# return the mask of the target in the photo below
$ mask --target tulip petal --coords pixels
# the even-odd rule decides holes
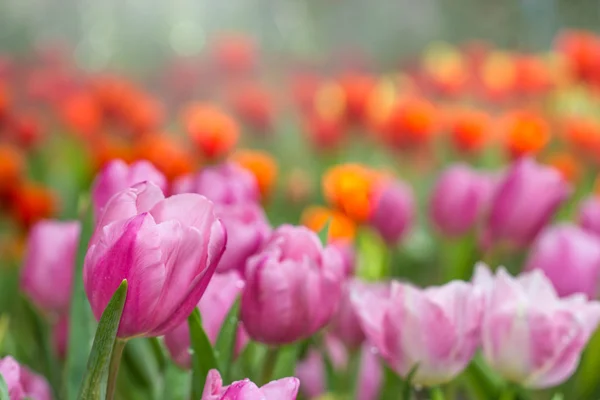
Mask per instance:
[[[298,392],[300,381],[296,378],[291,377],[289,378],[284,378],[274,381],[268,383],[260,388],[260,390],[263,394],[265,396],[265,400],[291,399],[296,397]]]

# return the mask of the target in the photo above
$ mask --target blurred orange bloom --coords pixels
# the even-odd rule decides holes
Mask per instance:
[[[16,148],[10,145],[0,143],[0,197],[4,197],[13,190],[23,177],[25,166],[25,159],[22,153]]]
[[[121,159],[128,163],[134,160],[133,146],[129,141],[121,137],[112,136],[107,134],[101,134],[92,138],[89,143],[89,148],[94,159],[96,168],[98,169],[102,168],[105,164],[115,159]]]
[[[490,117],[486,112],[475,109],[464,108],[460,109],[452,110],[449,116],[449,124],[448,128],[452,142],[457,149],[466,152],[478,151],[482,149],[490,139],[491,135],[492,122]]]
[[[595,34],[591,32],[572,30],[567,30],[559,35],[556,41],[557,50],[565,56],[570,68],[576,76],[582,79],[590,79],[598,76],[600,65],[600,38]]]
[[[99,130],[102,122],[102,112],[94,96],[85,92],[78,92],[66,97],[59,107],[61,116],[66,125],[77,134],[86,137],[93,135]]]
[[[455,96],[464,92],[468,79],[468,75],[467,64],[462,54],[456,49],[444,43],[437,43],[430,46],[424,53],[422,63],[422,67],[428,81],[437,91],[445,95],[451,96]]]
[[[29,227],[39,220],[51,217],[57,210],[57,199],[54,193],[46,187],[34,182],[25,182],[17,187],[14,191],[12,195],[11,207],[13,215],[20,224],[26,227]]]
[[[155,99],[149,96],[140,94],[131,98],[128,102],[124,104],[123,117],[126,123],[134,134],[139,135],[158,130],[161,126],[164,119],[164,111],[161,103]]]
[[[545,118],[535,112],[524,110],[518,110],[507,114],[504,119],[504,131],[507,150],[514,157],[518,157],[529,154],[534,155],[538,153],[549,143],[550,137],[550,127]]]
[[[548,65],[546,65],[542,59],[535,56],[530,55],[526,56],[519,56],[516,60],[516,83],[519,90],[522,94],[535,96],[536,95],[540,95],[551,88],[552,84],[552,74]]]
[[[194,103],[184,111],[183,122],[187,133],[194,143],[202,155],[208,159],[214,159],[222,157],[226,155],[234,148],[237,143],[239,135],[239,128],[235,120],[219,108],[210,104]]]
[[[237,150],[231,157],[231,159],[249,171],[255,176],[263,199],[268,198],[272,191],[278,174],[278,167],[274,158],[267,152],[256,150]]]
[[[255,43],[251,37],[240,33],[238,34],[233,33],[219,37],[213,44],[212,51],[212,55],[216,64],[219,69],[224,71],[229,74],[236,74],[248,72],[252,70],[256,64],[257,59],[256,54],[257,52]]]
[[[356,224],[344,214],[339,211],[320,206],[312,206],[305,209],[301,217],[301,224],[318,233],[323,229],[328,221],[330,221],[328,236],[328,241],[343,240],[352,241],[356,234]]]
[[[580,116],[572,116],[564,120],[562,124],[562,129],[564,137],[567,142],[578,150],[587,154],[595,157],[600,160],[600,122],[592,118]]]
[[[346,127],[343,120],[330,118],[325,118],[316,113],[305,117],[304,125],[304,129],[311,143],[319,150],[327,150],[335,148],[339,146],[345,137]]]
[[[428,144],[438,128],[438,118],[437,111],[434,105],[427,100],[415,97],[409,97],[404,99],[399,100],[391,112],[385,124],[385,136],[392,145],[402,148]]]
[[[195,168],[195,163],[190,153],[175,139],[166,134],[150,134],[138,139],[134,150],[136,159],[144,159],[152,162],[170,181],[182,175],[192,172]]]
[[[295,104],[299,107],[302,112],[312,111],[316,94],[319,90],[321,86],[321,78],[313,74],[301,73],[297,73],[290,78],[290,88]]]
[[[231,96],[231,102],[236,112],[243,120],[254,128],[260,131],[268,131],[272,129],[275,116],[275,109],[273,100],[270,92],[263,86],[256,83],[248,83],[243,85],[234,87]]]
[[[22,112],[11,116],[9,122],[9,127],[16,142],[22,146],[27,148],[36,144],[42,138],[42,132],[40,124],[37,118],[34,114],[26,112]]]
[[[354,73],[347,73],[342,75],[339,81],[345,97],[346,109],[347,116],[349,120],[362,122],[366,112],[367,101],[370,93],[376,84],[375,79],[370,75]]]
[[[559,152],[548,156],[546,160],[548,165],[552,166],[559,171],[566,180],[572,183],[576,183],[579,179],[581,175],[582,168],[580,163],[576,157],[572,154],[567,152]]]
[[[495,101],[502,101],[514,93],[517,77],[516,65],[513,57],[508,53],[495,51],[488,54],[483,61],[478,70],[480,82],[484,95],[489,99]]]
[[[10,93],[8,87],[6,87],[0,80],[0,124],[8,114],[9,109],[11,104],[11,98]]]

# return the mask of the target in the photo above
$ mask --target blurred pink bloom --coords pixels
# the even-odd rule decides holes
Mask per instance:
[[[531,248],[525,269],[529,270],[538,269],[542,270],[552,283],[559,296],[565,296],[577,293],[583,293],[589,298],[595,298],[598,290],[600,271],[600,238],[593,235],[574,225],[564,224],[544,229]]]
[[[347,346],[350,348],[358,347],[364,340],[365,336],[355,309],[350,297],[352,292],[352,287],[363,284],[357,280],[350,280],[345,283],[339,307],[330,324],[331,332]]]
[[[248,333],[253,339],[266,344],[284,344],[309,337],[328,323],[337,308],[341,294],[343,275],[343,260],[338,250],[331,246],[323,247],[317,235],[305,227],[284,225],[276,229],[261,251],[248,260],[246,270],[246,285],[242,294],[241,307],[241,317]]]
[[[453,281],[443,286],[420,289],[404,283],[392,282],[388,290],[383,290],[381,286],[356,288],[351,295],[368,341],[376,347],[382,356],[399,375],[406,377],[411,370],[418,365],[414,379],[415,384],[430,386],[442,384],[450,381],[460,373],[469,363],[479,345],[483,298],[469,283]]]
[[[173,185],[173,193],[197,193],[205,196],[216,204],[237,204],[249,202],[254,202],[258,203],[260,199],[260,194],[258,184],[255,177],[247,170],[234,163],[226,163],[219,165],[205,168],[196,174],[184,176],[175,181]]]
[[[491,177],[475,170],[465,164],[457,164],[446,169],[439,178],[433,190],[430,202],[430,217],[433,224],[446,236],[459,236],[465,234],[474,227],[481,218],[489,205],[489,201],[492,195],[493,185]]]
[[[558,385],[568,379],[577,368],[581,352],[600,321],[600,303],[593,301],[587,301],[584,295],[578,294],[561,299],[557,295],[549,279],[538,269],[513,278],[501,267],[494,277],[487,266],[479,265],[476,269],[474,283],[487,295],[482,327],[482,345],[484,356],[491,367],[506,379],[534,389],[546,388]]]
[[[45,312],[58,314],[68,312],[70,302],[76,254],[80,233],[80,224],[76,221],[65,222],[50,220],[44,220],[35,224],[31,230],[29,235],[23,268],[21,272],[21,290],[30,298],[37,308]]]
[[[213,204],[204,197],[196,194],[182,194],[165,198],[159,187],[149,181],[117,193],[107,204],[92,239],[85,259],[83,275],[85,289],[95,316],[99,319],[110,299],[123,280],[128,279],[128,294],[120,324],[118,336],[124,338],[135,336],[161,336],[184,321],[198,303],[208,284],[225,249],[226,241],[225,229],[215,215]]]
[[[9,394],[10,400],[22,400],[29,397],[33,400],[52,400],[51,389],[45,378],[32,372],[27,368],[18,364],[12,357],[7,356],[0,360],[0,373],[6,382]]]
[[[344,275],[347,277],[354,275],[356,263],[356,257],[355,250],[353,246],[349,241],[342,240],[331,241],[330,245],[338,249],[342,256],[344,268]]]
[[[580,206],[579,215],[579,222],[582,227],[591,233],[595,234],[600,236],[600,199],[596,197],[590,197],[582,202]]]
[[[100,217],[102,210],[113,195],[138,183],[146,181],[152,182],[161,188],[164,192],[167,188],[167,181],[164,175],[158,170],[148,161],[137,161],[128,166],[123,160],[113,160],[105,166],[95,179],[92,190],[92,197],[96,221]]]
[[[202,320],[203,327],[210,341],[214,345],[220,332],[226,316],[234,304],[244,285],[243,281],[240,277],[238,272],[232,271],[222,274],[214,274],[207,288],[198,305]],[[172,358],[176,364],[183,368],[191,368],[190,347],[190,339],[187,321],[184,322],[168,333],[164,336],[165,344]],[[237,333],[237,350],[239,351],[244,347],[247,342],[247,336],[242,327],[240,326]]]
[[[254,383],[247,379],[235,382],[228,386],[224,386],[219,372],[213,369],[209,371],[201,400],[295,400],[299,389],[299,381],[297,378],[289,377],[270,382],[260,388]]]
[[[411,226],[414,212],[414,197],[411,188],[407,185],[400,181],[386,181],[373,196],[373,211],[369,223],[382,237],[389,244],[394,244],[399,241]]]
[[[487,227],[486,240],[488,245],[500,242],[505,242],[515,246],[526,246],[534,239],[540,231],[550,220],[558,208],[568,197],[571,191],[568,184],[555,168],[538,164],[530,158],[521,158],[513,164],[499,183],[492,199],[490,214]]]

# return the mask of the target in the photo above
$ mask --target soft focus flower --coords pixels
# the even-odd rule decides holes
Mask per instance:
[[[150,162],[171,181],[178,177],[191,172],[194,168],[194,161],[189,151],[179,142],[174,138],[166,134],[148,134],[136,141],[136,145],[134,149],[135,155],[138,160],[146,160]]]
[[[561,152],[552,154],[546,158],[546,163],[554,168],[559,171],[563,178],[568,182],[572,183],[576,183],[579,179],[581,175],[582,171],[581,164],[577,157],[570,152]]]
[[[459,281],[453,281],[443,286],[420,289],[404,283],[392,282],[388,290],[380,286],[355,288],[351,296],[368,341],[378,348],[381,355],[398,374],[405,378],[411,370],[418,365],[413,382],[420,385],[433,386],[449,382],[467,366],[479,345],[483,298],[470,284]]]
[[[269,132],[273,127],[276,112],[274,100],[271,94],[264,85],[256,83],[244,83],[246,84],[234,87],[231,96],[231,102],[236,112],[242,120],[255,129],[261,132]]]
[[[600,152],[600,122],[594,118],[579,116],[572,116],[562,121],[562,127],[563,135],[568,144],[569,144],[582,153],[598,159],[598,152]]]
[[[577,293],[584,293],[590,298],[595,298],[598,291],[600,272],[600,238],[583,230],[575,225],[564,224],[547,228],[539,236],[531,248],[525,269],[527,270],[538,269],[542,270],[555,287],[558,296],[565,296]]]
[[[553,82],[549,67],[542,58],[534,55],[521,55],[516,60],[516,82],[517,88],[522,95],[531,96],[538,96],[542,95],[551,88]]]
[[[195,175],[187,175],[177,180],[173,185],[173,193],[196,193],[201,194],[216,203],[223,204],[237,204],[251,202],[258,202],[259,198],[259,190],[257,182],[254,176],[245,169],[234,163],[226,163],[205,168]]]
[[[591,233],[598,235],[600,235],[600,199],[594,196],[593,196],[586,199],[581,203],[579,213],[579,222],[582,227]]]
[[[185,320],[199,301],[225,249],[226,235],[224,228],[215,215],[213,204],[204,197],[196,194],[182,194],[165,198],[159,187],[149,181],[127,189],[113,196],[106,206],[97,226],[85,258],[83,274],[85,290],[96,318],[100,317],[113,294],[124,279],[128,280],[128,293],[119,328],[118,336],[122,338],[137,336],[159,336],[171,330]]]
[[[135,150],[130,141],[125,138],[117,136],[104,134],[91,137],[88,142],[89,150],[93,156],[96,169],[100,169],[105,165],[115,159],[120,159],[126,162],[133,162],[135,158]]]
[[[32,182],[25,182],[16,187],[12,196],[12,207],[13,215],[24,227],[29,227],[39,220],[51,217],[55,213],[57,206],[55,193],[48,188],[39,184]]]
[[[556,40],[556,46],[558,51],[566,57],[570,69],[578,78],[587,80],[597,75],[598,68],[600,67],[600,39],[593,33],[584,31],[568,30],[560,34]]]
[[[249,259],[246,266],[246,286],[242,294],[241,307],[241,318],[250,336],[255,340],[268,344],[285,344],[309,337],[323,327],[331,318],[337,308],[341,293],[344,266],[341,254],[336,248],[329,246],[323,248],[316,234],[306,228],[284,225],[276,229],[261,251]]]
[[[202,325],[209,339],[213,345],[215,344],[224,322],[227,315],[234,304],[244,285],[244,283],[237,272],[234,271],[223,274],[215,274],[211,280],[207,288],[198,305],[202,320]],[[191,369],[190,343],[189,328],[186,320],[164,336],[165,344],[172,358],[176,364],[183,368]],[[240,325],[237,332],[237,343],[236,348],[241,350],[248,338]]]
[[[339,307],[330,324],[331,332],[345,344],[348,348],[354,348],[360,345],[365,339],[365,335],[363,331],[357,314],[354,305],[351,300],[351,297],[354,287],[362,284],[357,280],[348,280],[344,287]]]
[[[202,396],[201,400],[296,400],[300,382],[297,378],[289,377],[270,382],[260,388],[254,383],[248,379],[234,382],[228,386],[224,386],[219,372],[213,369],[209,371]]]
[[[9,400],[23,400],[27,398],[34,400],[52,400],[52,395],[51,389],[45,378],[39,375],[34,373],[27,368],[21,365],[14,359],[10,355],[0,359],[0,374],[4,379],[8,388]]]
[[[399,100],[395,106],[391,111],[385,125],[385,136],[391,145],[398,148],[408,148],[416,146],[425,145],[430,142],[438,127],[438,114],[434,105],[425,99],[414,97],[409,97],[404,99]]]
[[[511,54],[501,51],[492,51],[483,55],[483,59],[479,63],[477,73],[479,79],[480,89],[485,98],[489,100],[498,102],[507,100],[514,92],[517,76],[516,64],[514,58]]]
[[[344,241],[349,242],[353,241],[356,234],[356,223],[339,211],[319,206],[312,206],[305,209],[301,217],[301,223],[317,233],[324,229],[327,223],[329,223],[328,232],[328,241]]]
[[[98,132],[102,123],[102,111],[92,94],[85,92],[78,92],[67,96],[59,105],[59,112],[65,124],[77,134],[84,137],[88,137]]]
[[[235,270],[244,275],[246,260],[258,250],[269,236],[271,232],[271,227],[265,215],[263,210],[258,204],[251,202],[229,205],[216,204],[215,213],[222,223],[227,232],[227,239],[228,245],[218,265],[217,272],[223,272],[231,270]]]
[[[549,279],[538,269],[515,278],[510,276],[504,269],[499,269],[494,278],[487,267],[479,265],[476,270],[474,283],[485,291],[487,300],[482,325],[482,344],[484,356],[490,366],[506,379],[534,389],[556,386],[570,377],[577,367],[581,353],[600,320],[600,303],[586,300],[583,294],[573,295],[562,299],[558,297]]]
[[[150,163],[146,161],[139,161],[129,165],[121,160],[114,160],[105,166],[95,179],[92,189],[92,196],[95,216],[97,220],[102,210],[106,204],[114,194],[134,185],[146,181],[150,181],[160,187],[163,192],[167,190],[167,182],[165,176],[160,172]]]
[[[490,141],[492,122],[490,116],[483,111],[472,109],[459,109],[453,111],[450,119],[448,128],[453,145],[462,152],[475,152],[480,150]]]
[[[273,156],[266,152],[255,150],[238,150],[232,155],[231,160],[247,170],[255,176],[262,198],[265,199],[272,193],[274,185],[277,179],[278,169],[277,163],[273,157]]]
[[[32,301],[37,308],[47,313],[54,313],[58,314],[68,312],[70,302],[73,277],[75,265],[75,258],[81,229],[79,221],[71,221],[65,222],[45,220],[35,224],[30,231],[27,246],[27,250],[21,275],[21,289]]]
[[[28,112],[21,112],[18,114],[12,115],[9,122],[9,126],[13,137],[15,141],[25,148],[29,148],[38,143],[42,137],[43,132],[38,118],[34,113]]]
[[[540,152],[550,141],[550,127],[546,119],[534,112],[523,110],[511,112],[505,117],[504,124],[505,139],[508,152],[514,157],[520,157],[526,155],[534,155]]]
[[[558,171],[551,167],[543,166],[528,158],[524,158],[513,163],[497,186],[491,202],[490,215],[487,226],[489,235],[486,239],[493,243],[504,241],[517,246],[525,246],[533,240],[538,233],[549,221],[557,209],[569,195],[570,191],[569,186],[564,180]]]
[[[345,109],[347,114],[347,118],[353,121],[361,122],[365,114],[370,91],[375,87],[376,82],[374,77],[366,74],[352,73],[347,73],[342,75],[339,81],[340,86],[343,91],[345,102]]]
[[[11,192],[17,185],[19,181],[23,178],[25,170],[25,159],[22,153],[15,147],[6,144],[0,143],[0,196],[3,196]]]
[[[215,159],[220,158],[226,155],[231,151],[238,141],[239,131],[237,123],[228,115],[220,109],[209,104],[193,104],[185,110],[183,118],[183,123],[189,136],[195,144],[201,154],[208,159]]]
[[[464,58],[460,51],[448,44],[444,43],[435,42],[426,49],[423,55],[422,64],[422,68],[428,82],[436,91],[448,96],[455,96],[461,94],[464,90],[468,80],[468,69]]]
[[[380,185],[373,195],[373,211],[368,223],[377,231],[388,244],[396,244],[410,228],[412,224],[414,209],[414,198],[412,190],[409,186],[400,181],[386,181]]]
[[[212,44],[211,53],[214,60],[219,71],[223,71],[227,74],[236,75],[249,72],[254,68],[257,61],[257,52],[256,45],[252,38],[247,35],[240,33],[231,33],[220,37]]]
[[[485,212],[492,194],[492,183],[490,178],[464,164],[456,164],[448,168],[442,173],[432,191],[429,210],[431,220],[434,224],[444,235],[453,236],[463,235],[473,228]]]

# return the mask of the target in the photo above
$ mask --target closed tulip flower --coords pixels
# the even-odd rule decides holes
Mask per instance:
[[[151,181],[165,191],[167,186],[167,181],[164,175],[159,171],[148,161],[138,161],[128,166],[123,160],[113,160],[105,166],[95,179],[92,190],[92,195],[94,211],[97,220],[99,218],[102,210],[110,198],[115,194],[138,183],[146,181]]]
[[[582,227],[589,232],[600,236],[600,199],[595,197],[591,197],[582,202],[580,207],[579,214],[579,222]]]
[[[234,304],[244,285],[244,283],[237,272],[233,271],[227,273],[214,275],[198,305],[202,320],[203,327],[211,343],[215,344],[226,316]],[[183,368],[191,368],[190,345],[190,337],[187,321],[184,322],[168,333],[164,336],[165,344],[171,356],[177,365]],[[244,331],[240,328],[237,336],[239,349],[247,342],[247,337]]]
[[[339,307],[331,323],[331,329],[333,334],[337,337],[347,346],[351,348],[357,347],[364,341],[365,337],[353,304],[350,297],[353,287],[363,284],[357,280],[351,280],[346,283],[343,291]]]
[[[528,158],[524,158],[517,161],[512,165],[498,185],[491,203],[490,215],[488,219],[486,241],[491,244],[504,243],[520,247],[528,245],[551,219],[558,208],[567,198],[570,192],[569,186],[558,171],[551,167],[543,166]]]
[[[165,198],[159,187],[149,181],[117,193],[107,204],[91,241],[86,255],[83,272],[84,286],[94,314],[98,319],[122,280],[128,279],[128,292],[117,336],[124,339],[136,336],[159,336],[168,332],[185,320],[197,304],[205,290],[225,249],[226,235],[224,228],[215,215],[213,204],[204,197],[196,194],[183,194]]]
[[[380,287],[355,289],[352,298],[368,341],[374,345],[393,370],[405,378],[413,368],[418,367],[412,381],[416,384],[426,386],[435,386],[451,381],[468,365],[479,344],[482,312],[483,308],[483,297],[467,282],[453,281],[443,286],[420,289],[407,284],[392,282],[388,290],[384,290]]]
[[[11,357],[7,356],[0,360],[0,374],[4,379],[8,390],[9,400],[23,400],[27,398],[34,400],[52,400],[51,388],[45,378],[34,373],[25,367],[21,365]]]
[[[174,184],[173,189],[173,193],[196,193],[201,194],[215,203],[222,204],[236,204],[250,202],[258,202],[260,198],[259,188],[255,177],[250,172],[238,165],[232,162],[206,168],[194,175],[188,175],[178,179]]]
[[[248,379],[235,382],[228,386],[224,386],[219,372],[213,369],[209,371],[202,396],[201,400],[295,400],[299,389],[299,379],[292,377],[284,378],[270,382],[260,388],[254,383]]]
[[[583,293],[590,298],[595,298],[598,291],[598,280],[600,273],[600,238],[593,235],[574,225],[565,224],[548,228],[541,233],[530,251],[529,258],[526,264],[526,270],[541,269],[552,283],[558,295],[565,296],[577,293]]]
[[[400,240],[409,229],[412,223],[414,211],[414,198],[411,188],[402,182],[398,181],[394,182],[388,181],[383,183],[379,189],[375,191],[373,199],[373,208],[369,223],[382,237],[389,244],[394,244]]]
[[[30,231],[24,265],[21,274],[21,289],[31,300],[36,307],[48,314],[58,315],[68,312],[70,302],[75,264],[75,257],[80,234],[80,224],[76,221],[69,221],[65,222],[49,220],[44,220],[35,224]]]
[[[499,269],[494,277],[486,266],[479,265],[476,270],[474,281],[486,294],[486,304],[482,326],[482,348],[485,359],[492,368],[506,379],[532,389],[546,388],[558,385],[568,379],[577,368],[581,353],[600,320],[600,303],[593,301],[587,301],[584,295],[578,294],[563,298],[559,298],[550,281],[541,271],[536,270],[523,274],[516,278],[511,276],[503,269]]]
[[[430,218],[437,229],[446,236],[457,236],[464,235],[473,228],[482,216],[488,205],[492,190],[492,183],[490,178],[472,169],[466,165],[461,164],[450,167],[442,173],[433,190],[430,203]]]
[[[329,246],[324,248],[316,234],[305,227],[284,225],[276,229],[261,251],[250,258],[246,266],[246,286],[242,294],[241,305],[241,318],[251,338],[262,343],[278,345],[292,342],[309,337],[328,323],[336,310],[340,299],[344,269],[342,257],[336,248]]]

